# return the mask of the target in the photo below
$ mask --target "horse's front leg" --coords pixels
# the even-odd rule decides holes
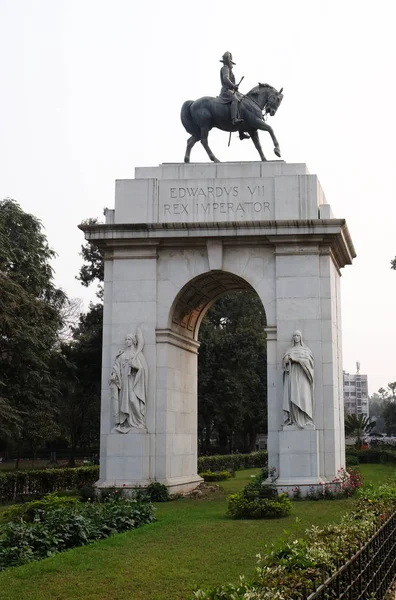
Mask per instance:
[[[255,131],[250,133],[251,138],[257,150],[258,151],[262,161],[266,161],[267,160],[264,155],[260,142],[259,137],[257,130]]]
[[[279,144],[273,130],[271,126],[269,125],[264,121],[261,120],[257,122],[257,128],[261,130],[267,131],[270,135],[274,144],[274,152],[279,158],[281,155]]]
[[[220,162],[215,156],[210,148],[208,144],[208,136],[209,130],[201,130],[201,142],[207,153],[210,159],[214,162]]]

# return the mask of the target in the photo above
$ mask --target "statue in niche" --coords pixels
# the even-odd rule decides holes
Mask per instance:
[[[313,425],[313,397],[314,375],[314,359],[311,351],[303,342],[302,336],[300,331],[295,331],[292,338],[292,345],[287,349],[282,358],[283,378],[284,393],[283,402],[283,409],[286,414],[286,419],[284,425],[296,425],[303,430],[308,425]]]
[[[148,370],[147,362],[142,352],[144,345],[144,339],[140,328],[137,328],[136,335],[131,334],[127,334],[125,339],[126,343],[126,348],[117,354],[110,378],[111,400],[113,418],[115,423],[115,429],[121,433],[127,433],[135,428],[146,428],[145,417],[146,400],[147,392]]]

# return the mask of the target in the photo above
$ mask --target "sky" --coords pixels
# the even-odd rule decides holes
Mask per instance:
[[[90,300],[95,300],[95,289],[84,289],[75,278],[81,265],[80,247],[84,240],[77,224],[90,216],[103,220],[103,208],[114,206],[114,179],[133,178],[135,167],[183,161],[187,136],[178,118],[183,100],[220,93],[219,60],[226,50],[233,52],[236,79],[245,78],[239,91],[246,92],[260,81],[284,89],[284,101],[272,122],[285,162],[305,162],[312,174],[317,174],[335,216],[346,219],[358,256],[342,273],[342,314],[344,370],[354,373],[359,360],[362,373],[368,373],[370,394],[396,379],[396,272],[390,269],[390,261],[396,254],[396,156],[395,9],[393,1],[341,0],[216,1],[88,0],[0,0],[0,198],[12,197],[43,222],[50,246],[58,252],[54,265],[56,283],[72,298],[82,298],[86,309]],[[228,149],[228,133],[212,131],[209,140],[213,151],[221,161],[258,160],[252,142],[234,139]],[[270,137],[261,131],[261,141],[266,158],[275,160]],[[197,144],[192,151],[192,161],[208,161],[203,149]]]

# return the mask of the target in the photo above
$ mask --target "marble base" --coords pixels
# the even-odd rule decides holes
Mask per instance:
[[[317,484],[321,479],[319,475],[319,432],[312,426],[302,429],[292,425],[290,426],[283,426],[283,430],[279,432],[279,446],[280,450],[279,459],[279,476],[281,480],[288,481],[293,485],[294,481],[307,482],[307,484]]]
[[[300,493],[300,497],[305,497],[313,492],[317,493],[318,492],[322,494],[325,486],[333,492],[331,493],[336,493],[340,491],[340,488],[338,484],[325,481],[319,478],[295,478],[292,480],[282,479],[278,479],[275,483],[278,493],[287,493],[292,500],[298,487]]]
[[[193,490],[204,481],[202,477],[195,475],[197,476],[178,477],[161,480],[159,482],[167,486],[168,490],[170,494],[182,493],[182,494],[190,492]]]
[[[159,480],[158,481],[166,486],[170,494],[175,494],[180,493],[184,494],[190,492],[203,482],[203,478],[197,475],[198,476],[182,477]],[[116,488],[124,491],[127,495],[137,488],[145,488],[153,482],[149,480],[137,480],[133,481],[113,480],[99,480],[94,486],[99,490],[103,490],[111,488]]]

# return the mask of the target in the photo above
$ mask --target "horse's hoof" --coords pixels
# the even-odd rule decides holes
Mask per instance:
[[[216,163],[220,163],[221,161],[216,158],[213,158],[212,161]]]
[[[275,155],[279,157],[281,157],[280,147],[279,149],[279,147],[275,147],[274,150]]]
[[[189,163],[190,161],[190,159],[188,158],[184,158],[184,163]]]

